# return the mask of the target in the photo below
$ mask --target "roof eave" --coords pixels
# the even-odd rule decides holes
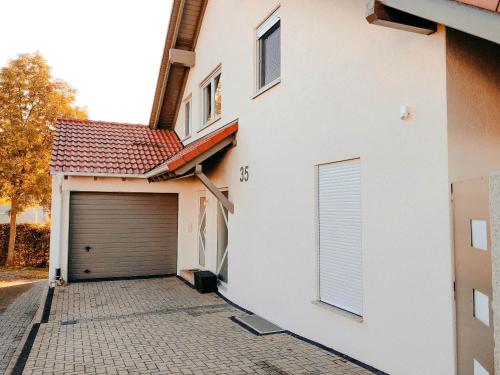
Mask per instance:
[[[499,13],[486,10],[454,1],[448,0],[379,0],[385,5],[428,20],[436,22],[478,37],[500,44],[500,26],[499,28],[500,17]]]
[[[189,151],[189,156],[180,160],[174,161],[170,159],[149,171],[145,175],[149,182],[153,181],[166,180],[180,177],[185,175],[191,171],[197,166],[221,151],[225,149],[236,145],[236,133],[238,129],[238,120],[234,120],[219,130],[209,134],[205,137],[200,138],[212,143],[208,148],[203,147],[203,151],[197,146],[198,152],[195,150]],[[217,136],[217,140],[213,138]]]
[[[105,173],[83,172],[60,171],[54,171],[50,170],[50,175],[72,176],[77,177],[95,177],[118,178],[125,178],[142,179],[146,178],[144,174],[121,174]]]
[[[174,0],[170,17],[168,30],[164,47],[153,103],[149,124],[150,128],[154,129],[159,126],[160,115],[165,101],[165,93],[172,64],[169,58],[169,51],[176,46],[185,6],[190,0]],[[191,51],[194,51],[198,37],[208,0],[202,0],[200,13],[193,38]],[[177,105],[173,114],[174,121],[170,124],[163,124],[165,128],[173,128],[179,109],[184,89],[186,80],[185,76],[183,82],[178,92],[175,92]],[[187,71],[183,74],[187,77]]]

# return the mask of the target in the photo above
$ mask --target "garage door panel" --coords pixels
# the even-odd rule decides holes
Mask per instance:
[[[157,248],[141,249],[138,248],[134,250],[132,249],[127,249],[126,256],[126,262],[134,257],[144,257],[143,262],[150,261],[154,262],[155,260],[165,258],[170,258],[166,255],[157,256]],[[106,251],[93,251],[99,254],[90,254],[90,256],[98,256],[102,260],[112,258],[116,259],[121,262],[124,255],[120,248],[117,248]],[[73,264],[74,264],[80,261],[87,261],[89,254],[83,252],[73,253]],[[174,250],[173,246],[169,248],[165,247],[166,250]],[[156,255],[150,259],[145,259],[152,255]],[[172,254],[171,259],[176,258]]]
[[[158,223],[158,218],[166,222],[176,222],[176,216],[167,216],[159,214],[155,214],[149,215],[146,214],[134,216],[126,216],[118,214],[110,215],[105,218],[102,217],[103,214],[89,215],[82,219],[81,224],[87,223],[91,224],[94,223],[113,224],[119,222],[125,222],[137,220],[144,220],[153,223]],[[75,215],[79,212],[74,211]]]
[[[168,206],[160,206],[154,207],[149,208],[143,204],[139,206],[131,206],[115,208],[114,205],[103,205],[98,208],[87,206],[80,206],[73,209],[74,212],[85,212],[87,216],[93,215],[98,215],[102,214],[102,211],[111,211],[106,214],[112,216],[121,216],[128,217],[132,216],[132,212],[137,214],[133,216],[140,215],[147,216],[158,215],[170,217],[175,217],[174,213],[169,212],[165,213],[166,209],[172,208]],[[98,205],[101,203],[96,203],[94,204]]]
[[[84,221],[98,220],[102,221],[113,222],[117,220],[123,221],[136,219],[138,217],[145,218],[143,219],[151,220],[160,218],[165,221],[176,221],[177,215],[173,214],[149,213],[145,212],[137,215],[130,214],[134,210],[129,210],[121,212],[116,210],[109,209],[107,210],[98,211],[90,213],[83,211],[73,210],[73,213],[78,214],[85,213],[85,216],[81,218]],[[103,217],[103,211],[106,215],[106,217]],[[166,211],[170,208],[165,208]]]
[[[141,240],[136,237],[126,236],[111,236],[107,238],[99,238],[100,234],[96,232],[89,232],[89,234],[82,234],[75,237],[73,243],[76,251],[79,247],[83,249],[87,246],[91,246],[86,238],[90,235],[95,235],[96,239],[92,241],[93,247],[95,248],[99,247],[101,248],[112,247],[116,247],[128,245],[135,246],[133,245],[146,246],[144,247],[161,245],[176,244],[176,241],[163,238],[164,237],[151,237],[153,236],[147,238],[148,243],[146,244],[143,242],[147,240],[144,238]],[[163,235],[170,235],[175,236],[176,233],[173,232],[169,233],[168,232]],[[105,232],[101,235],[104,236]]]
[[[132,248],[136,247],[140,248],[145,247],[143,248],[162,246],[169,246],[167,245],[175,246],[176,242],[167,240],[163,238],[152,238],[148,240],[148,244],[145,244],[139,240],[130,238],[123,237],[118,239],[111,238],[107,239],[102,239],[96,240],[92,242],[93,246],[91,246],[94,249],[104,251],[108,248],[116,248],[118,249],[127,246],[127,248]],[[84,241],[84,237],[81,239],[73,242],[73,248],[76,253],[79,250],[85,250],[85,247],[90,246],[89,243],[88,241]]]
[[[155,268],[147,265],[135,268],[132,272],[127,265],[118,265],[111,270],[104,267],[96,268],[92,269],[90,272],[86,273],[85,271],[81,271],[80,274],[87,275],[86,279],[96,274],[102,275],[103,274],[107,274],[107,277],[114,276],[123,276],[123,272],[127,272],[126,276],[144,276],[144,273],[148,272],[148,276],[150,275],[149,272],[154,275],[155,274],[164,274],[164,268],[157,266]]]
[[[122,227],[123,223],[127,225],[127,227],[138,228],[144,228],[144,223],[155,227],[150,227],[151,230],[155,229],[156,230],[168,228],[171,228],[171,225],[174,224],[174,220],[165,221],[163,226],[158,225],[158,220],[166,220],[160,216],[158,216],[154,218],[137,218],[129,217],[131,218],[108,219],[101,219],[93,220],[90,218],[86,218],[79,223],[80,228],[91,228],[100,227],[113,229]]]
[[[146,272],[149,270],[158,269],[164,270],[163,274],[171,273],[175,273],[176,269],[172,266],[165,266],[162,264],[163,262],[147,262],[136,265],[137,266],[130,270],[129,262],[124,264],[122,263],[115,263],[112,268],[108,267],[104,265],[97,265],[87,269],[87,265],[83,263],[77,263],[75,266],[79,267],[74,269],[79,272],[83,272],[88,269],[95,274],[99,274],[99,277],[108,277],[110,276],[103,274],[115,271],[119,269],[125,268],[133,272],[144,270],[143,275],[150,275]],[[172,259],[165,259],[164,262],[173,261]],[[120,276],[129,276],[129,273]]]
[[[122,202],[119,200],[102,200],[104,201],[99,201],[80,203],[75,202],[73,205],[75,209],[89,209],[92,211],[101,211],[105,209],[115,208],[121,210],[132,209],[137,209],[142,210],[146,205],[146,207],[152,202],[147,200],[142,201],[128,202]],[[156,201],[156,206],[150,207],[153,211],[159,211],[159,208],[168,207],[169,205]],[[120,206],[116,207],[117,204],[120,204]]]
[[[160,244],[155,247],[144,248],[136,247],[127,247],[125,251],[123,247],[112,247],[104,249],[94,248],[91,249],[90,253],[85,252],[85,250],[81,250],[73,252],[73,260],[76,261],[79,259],[86,259],[90,257],[97,257],[101,258],[110,257],[116,257],[118,260],[125,256],[127,260],[134,256],[141,256],[156,255],[153,259],[158,259],[163,257],[167,257],[167,255],[158,254],[158,247],[160,246],[166,250],[171,250],[171,251],[175,250],[175,246],[172,243],[170,246],[167,244]],[[163,252],[167,254],[167,251]],[[173,254],[172,257],[176,257]]]
[[[83,248],[89,246],[88,235],[94,235],[97,237],[92,242],[95,246],[102,245],[103,247],[112,245],[117,244],[134,244],[145,245],[144,243],[145,239],[138,239],[137,236],[132,235],[114,236],[110,236],[107,238],[100,238],[98,237],[100,233],[98,231],[94,232],[89,231],[88,233],[84,233],[77,235],[73,238],[73,243],[76,249],[79,245]],[[170,242],[163,237],[159,237],[148,236],[148,243],[152,244],[163,243],[176,243],[174,242]],[[164,235],[175,235],[175,232],[165,232]],[[107,232],[102,232],[103,237]]]
[[[143,234],[143,237],[150,235],[152,237],[160,233],[162,234],[166,232],[172,233],[174,232],[171,227],[158,227],[150,228],[150,227],[142,229],[140,228],[127,228],[123,223],[116,227],[97,225],[91,225],[85,226],[81,228],[76,229],[74,233],[76,235],[80,234],[99,233],[108,234],[112,236],[117,236],[125,234],[129,234],[129,237],[133,238],[140,234]]]
[[[88,273],[82,272],[74,272],[73,280],[86,280],[108,278],[136,277],[142,277],[147,271],[147,276],[160,276],[165,274],[163,269],[147,270],[148,271],[142,270],[132,270],[125,268],[120,269],[112,270],[100,270],[99,273],[93,272]],[[104,274],[107,276],[100,276]]]
[[[111,206],[108,207],[102,207],[99,209],[92,209],[88,207],[80,207],[76,209],[73,209],[73,212],[77,213],[85,213],[84,219],[93,218],[100,218],[103,212],[103,211],[107,211],[106,214],[108,218],[129,218],[137,216],[151,217],[160,216],[172,220],[176,217],[175,213],[171,212],[164,212],[172,207],[158,207],[153,211],[148,212],[148,208],[143,206],[139,207],[132,207],[116,209]],[[132,213],[136,213],[135,215]]]
[[[147,261],[141,262],[135,266],[133,270],[140,270],[157,269],[170,270],[170,273],[175,273],[175,268],[171,265],[166,267],[161,264],[164,262],[172,262],[175,258],[166,258],[162,260],[163,262],[158,262],[158,260],[152,261]],[[98,271],[116,270],[124,267],[130,269],[129,263],[130,264],[131,259],[126,263],[119,263],[114,264],[112,268],[106,266],[104,263],[96,265],[89,269],[94,273]],[[87,262],[83,261],[73,263],[77,267],[82,270],[87,269]],[[116,261],[116,258],[112,257],[102,258],[109,261]],[[136,261],[140,261],[140,257],[137,257]],[[128,276],[127,274],[122,276]],[[101,277],[107,277],[106,275]]]
[[[117,195],[123,193],[117,193],[114,195],[108,195],[110,194],[115,194],[106,192],[104,193],[93,192],[93,197],[87,197],[75,198],[74,202],[77,204],[88,204],[94,202],[103,202],[118,201],[122,202],[121,197]],[[162,204],[161,197],[162,193],[154,194],[156,193],[126,193],[128,197],[125,204],[130,204],[134,202],[145,202],[147,203],[151,201],[151,197],[145,195],[154,195],[153,199],[157,199],[157,203]],[[82,194],[88,194],[87,192]]]
[[[82,206],[72,210],[78,213],[85,212],[86,216],[101,215],[103,211],[110,211],[106,213],[110,217],[131,217],[133,211],[137,214],[133,216],[145,216],[149,217],[155,215],[165,216],[164,210],[171,208],[169,207],[157,207],[148,212],[147,207],[140,206],[136,207],[132,206],[125,208],[119,208],[117,209],[112,206],[104,206],[98,209],[92,209],[89,207]],[[175,218],[174,213],[166,213],[167,217]]]
[[[177,194],[115,193],[85,193],[75,192],[71,194],[70,209],[69,280],[100,278],[156,275],[176,273],[177,263],[177,221],[178,201]],[[92,249],[88,252],[84,249],[88,246]]]
[[[75,228],[75,233],[78,233],[88,231],[99,231],[113,233],[118,232],[122,232],[131,233],[130,231],[141,233],[148,233],[152,234],[160,232],[173,231],[172,226],[176,224],[175,222],[170,223],[170,225],[166,224],[163,226],[154,225],[156,226],[148,225],[146,228],[142,223],[143,227],[137,226],[132,226],[133,223],[121,222],[122,223],[112,224],[87,223],[79,224],[79,228]]]
[[[74,201],[77,202],[85,202],[83,203],[101,200],[108,201],[116,200],[118,201],[122,201],[122,199],[119,195],[123,193],[96,192],[92,192],[92,197],[86,196],[75,197]],[[154,200],[154,198],[162,199],[161,196],[163,193],[127,193],[127,203],[135,200],[139,200],[149,202],[152,195]],[[84,192],[81,194],[88,194],[90,193]]]

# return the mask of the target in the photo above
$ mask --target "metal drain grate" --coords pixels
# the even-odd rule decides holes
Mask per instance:
[[[73,325],[78,323],[78,321],[76,320],[61,320],[60,323],[60,325]]]
[[[255,332],[260,335],[263,335],[286,332],[282,328],[272,323],[257,315],[250,315],[246,316],[240,316],[242,317],[235,316],[233,319],[241,325],[248,329]]]

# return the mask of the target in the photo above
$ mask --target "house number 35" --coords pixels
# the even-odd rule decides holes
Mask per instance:
[[[245,182],[249,180],[249,171],[248,173],[249,166],[240,167],[240,182]]]

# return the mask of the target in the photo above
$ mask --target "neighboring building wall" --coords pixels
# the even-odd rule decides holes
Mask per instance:
[[[220,187],[227,186],[236,211],[229,218],[229,282],[221,291],[231,300],[294,332],[333,348],[387,372],[398,374],[453,374],[455,370],[454,320],[447,141],[445,32],[442,27],[435,35],[425,36],[370,25],[364,20],[365,1],[319,0],[306,2],[291,0],[281,2],[281,52],[282,56],[281,83],[258,97],[254,97],[255,28],[277,7],[278,0],[243,1],[219,0],[208,4],[196,50],[196,66],[192,68],[186,86],[185,97],[192,94],[194,127],[198,129],[200,121],[200,84],[213,69],[222,64],[222,119],[194,135],[193,139],[239,117],[237,145],[210,176]],[[313,303],[317,298],[317,229],[315,172],[318,164],[354,158],[361,157],[362,179],[364,291],[364,320],[360,322],[336,311]],[[192,247],[182,246],[192,254],[185,258],[196,259],[195,233],[182,233],[185,227],[196,221],[196,209],[192,207],[193,217],[180,222],[180,238],[191,238]],[[410,119],[399,120],[399,109],[404,103],[411,108]],[[240,167],[249,165],[249,182],[240,182]],[[182,136],[184,114],[180,111],[176,128]]]
[[[22,212],[18,215],[16,221],[18,224],[23,223],[42,223],[46,222],[49,218],[47,213],[44,209],[39,207],[29,208]],[[10,205],[0,205],[0,223],[10,223],[9,209],[10,211]]]
[[[493,273],[492,277],[493,283],[493,299],[492,303],[493,315],[494,339],[496,344],[494,353],[495,359],[495,373],[500,373],[500,367],[500,338],[500,309],[500,173],[497,172],[490,177],[490,220],[492,248],[492,269]]]
[[[495,335],[495,363],[498,372],[500,361],[500,352],[498,343],[500,342],[500,303],[500,228],[499,224],[500,212],[499,190],[500,152],[500,45],[451,29],[447,29],[446,47],[447,53],[448,128],[449,178],[451,183],[458,181],[490,176],[495,173],[491,178],[490,215],[490,227],[493,244],[492,248],[493,270],[493,303]]]
[[[500,170],[500,63],[500,45],[448,28],[446,41],[447,55],[448,126],[449,148],[449,177],[451,182],[487,176],[496,171]]]
[[[496,172],[500,170],[500,45],[448,28],[446,37],[447,57],[448,124],[449,162],[449,178],[451,182],[491,176],[490,216],[493,268],[493,303],[495,335],[495,343],[500,342],[500,275],[500,175]],[[495,347],[495,360],[497,373],[500,365],[500,351],[498,343]]]

